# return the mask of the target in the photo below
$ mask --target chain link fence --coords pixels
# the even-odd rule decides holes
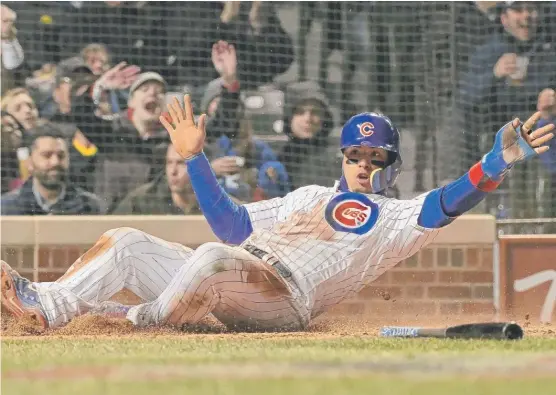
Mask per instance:
[[[539,108],[546,122],[552,122],[556,113],[553,92],[556,80],[555,2],[146,2],[3,2],[2,21],[2,192],[29,187],[32,136],[58,131],[68,140],[69,162],[67,169],[68,194],[81,202],[58,203],[59,213],[174,214],[198,212],[185,170],[181,168],[157,119],[170,99],[191,93],[196,113],[209,113],[207,152],[222,186],[239,202],[282,196],[292,189],[309,184],[331,185],[342,173],[338,145],[340,127],[353,113],[376,110],[387,114],[401,129],[404,171],[391,195],[408,198],[457,178],[490,149],[497,128],[518,115],[523,120]],[[556,213],[556,157],[551,153],[514,169],[510,177],[475,211],[492,213],[502,220],[541,218],[536,228],[515,221],[511,232],[553,232]],[[29,213],[52,210],[48,202],[38,202]],[[34,166],[45,182],[54,181],[47,169]],[[94,195],[85,205],[82,190]]]

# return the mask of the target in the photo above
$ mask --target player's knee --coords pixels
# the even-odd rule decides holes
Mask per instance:
[[[220,243],[214,242],[210,242],[204,244],[197,248],[193,257],[192,258],[194,265],[198,266],[199,273],[204,276],[229,270],[232,270],[235,266],[235,262],[229,259],[230,253],[229,251],[230,247]]]
[[[108,238],[116,242],[120,240],[127,240],[125,241],[133,240],[137,240],[146,239],[147,237],[146,233],[140,230],[134,228],[128,227],[117,227],[119,228],[114,228],[107,231],[102,235],[102,238]]]
[[[139,254],[145,249],[145,242],[152,242],[152,240],[147,233],[137,229],[129,227],[121,227],[117,228],[114,228],[107,231],[101,236],[97,242],[97,245],[103,250],[107,250],[110,248],[114,249],[119,254],[120,258],[127,256],[127,257]]]

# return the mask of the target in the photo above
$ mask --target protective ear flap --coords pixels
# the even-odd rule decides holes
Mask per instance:
[[[382,169],[376,169],[371,173],[370,178],[372,193],[378,193],[386,189],[387,185],[387,173],[389,168],[386,168],[386,170]]]
[[[383,169],[377,169],[372,172],[370,176],[371,189],[373,193],[379,193],[394,185],[398,176],[400,167],[399,163],[395,162],[394,164]]]

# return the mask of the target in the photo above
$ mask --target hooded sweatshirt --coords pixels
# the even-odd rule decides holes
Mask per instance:
[[[333,118],[328,100],[316,83],[309,82],[291,84],[286,90],[283,122],[284,126],[283,133],[288,136],[288,140],[283,148],[279,158],[286,168],[290,179],[291,190],[308,185],[330,186],[341,177],[341,161],[335,157],[339,151],[339,147],[329,147],[328,138],[333,126]],[[301,139],[293,135],[291,128],[291,122],[295,109],[308,100],[315,100],[323,105],[322,128],[312,139]]]

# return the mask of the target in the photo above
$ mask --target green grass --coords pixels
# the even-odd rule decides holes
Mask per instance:
[[[134,337],[85,339],[69,338],[2,339],[2,394],[122,394],[129,392],[135,395],[156,392],[161,395],[175,394],[287,394],[444,394],[520,394],[552,394],[556,385],[556,339],[528,338],[516,342],[494,341],[462,341],[434,339],[384,339],[369,337],[348,337],[304,338],[300,336],[234,335],[214,336],[192,335],[181,337]]]
[[[147,385],[142,382],[121,382],[109,383],[96,381],[32,383],[27,384],[17,383],[3,383],[2,394],[73,394],[86,395],[90,394],[123,395],[128,393],[135,395],[150,395],[154,393],[161,395],[179,394],[184,395],[194,394],[245,395],[322,395],[326,394],[345,395],[392,395],[396,394],[462,395],[553,395],[556,380],[545,379],[513,380],[462,380],[458,379],[442,380],[403,380],[388,378],[346,378],[337,380],[327,379],[237,380],[194,380],[182,381],[169,380],[162,383],[154,383]]]

